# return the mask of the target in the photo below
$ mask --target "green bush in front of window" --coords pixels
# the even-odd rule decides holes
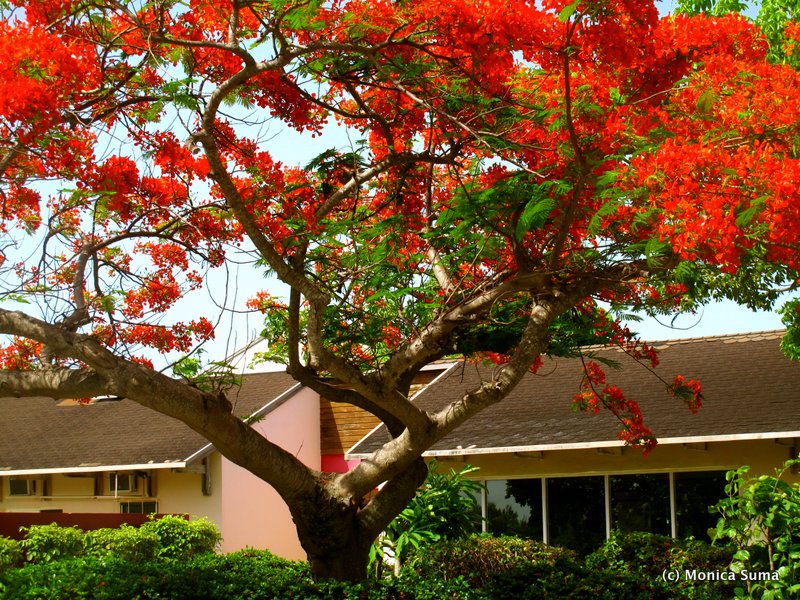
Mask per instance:
[[[565,548],[546,545],[542,542],[506,536],[496,537],[483,534],[460,539],[443,541],[422,549],[409,559],[406,569],[421,578],[450,580],[459,577],[465,577],[473,586],[480,587],[486,585],[495,574],[514,570],[532,563],[543,564],[554,564],[557,560],[578,561],[577,553]]]
[[[614,530],[611,537],[597,550],[586,558],[586,565],[593,572],[606,571],[628,577],[632,576],[676,597],[709,600],[732,597],[735,585],[728,581],[686,576],[686,572],[715,574],[725,571],[735,551],[731,546],[714,547],[708,542],[691,539],[677,539],[662,535],[643,532],[622,533]],[[677,581],[665,582],[663,575],[668,572],[676,572],[680,575]]]
[[[429,471],[426,480],[406,507],[389,525],[384,532],[373,545],[370,556],[374,572],[380,576],[385,562],[390,558],[394,561],[394,575],[398,574],[401,567],[412,554],[438,541],[465,537],[480,529],[481,520],[479,498],[483,485],[467,477],[479,469],[468,465],[457,471],[451,469],[448,473],[440,472],[437,461],[431,461],[428,466]]]
[[[736,596],[768,600],[780,600],[800,597],[800,482],[789,483],[786,474],[800,465],[800,459],[787,461],[773,476],[765,475],[754,478],[748,477],[749,467],[744,466],[727,474],[726,497],[709,510],[720,516],[713,534],[716,544],[720,541],[731,543],[737,548],[729,569],[738,574]]]

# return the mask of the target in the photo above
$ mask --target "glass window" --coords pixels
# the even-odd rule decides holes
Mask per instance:
[[[542,540],[542,512],[541,479],[531,479],[499,480],[486,482],[488,503],[487,510],[488,531],[495,535],[510,535],[532,539]]]
[[[708,530],[716,527],[717,515],[708,512],[708,507],[714,505],[725,496],[724,487],[726,482],[724,471],[697,472],[675,473],[676,510],[677,532],[679,538],[695,537],[700,540],[709,541]]]
[[[625,532],[641,531],[671,536],[669,474],[647,474],[645,475],[623,475],[611,476],[609,480],[612,528]]]
[[[605,526],[604,478],[599,476],[547,479],[548,520],[549,542],[552,545],[566,546],[582,554],[588,554],[601,545],[606,537]]]
[[[13,496],[24,496],[33,495],[35,492],[35,482],[30,480],[18,479],[9,479],[9,494]]]
[[[126,514],[152,514],[157,513],[157,502],[147,501],[143,502],[124,502],[120,503],[120,512]]]

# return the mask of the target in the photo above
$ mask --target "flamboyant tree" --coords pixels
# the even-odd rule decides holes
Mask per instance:
[[[777,58],[760,29],[739,15],[662,16],[648,0],[413,0],[3,0],[0,48],[0,185],[2,221],[0,332],[8,337],[0,380],[4,395],[65,397],[120,396],[181,420],[210,440],[223,454],[271,484],[287,502],[316,575],[361,579],[372,540],[406,504],[426,474],[420,456],[430,445],[492,403],[499,402],[546,353],[566,355],[591,342],[617,345],[643,361],[658,358],[618,323],[615,316],[628,309],[671,313],[723,296],[754,307],[771,306],[780,291],[795,289],[800,265],[800,96],[800,78],[792,62],[798,25],[783,24],[783,54]],[[207,317],[177,323],[169,311],[179,297],[202,288],[205,269],[222,266],[236,247],[249,248],[291,290],[285,302],[262,294],[252,304],[266,315],[271,357],[281,357],[296,380],[330,398],[377,414],[394,439],[343,475],[315,472],[234,417],[223,390],[198,387],[153,369],[142,349],[188,352],[215,333]],[[488,380],[436,414],[420,410],[407,399],[414,375],[429,362],[453,354],[499,363]],[[649,448],[654,440],[635,404],[589,359],[575,403],[587,410],[609,409],[620,418],[622,438]],[[301,168],[275,160],[265,129],[278,122],[311,138],[337,128],[334,146]],[[667,386],[694,409],[699,401],[698,382],[678,378]]]

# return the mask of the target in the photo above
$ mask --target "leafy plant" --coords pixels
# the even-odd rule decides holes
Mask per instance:
[[[216,526],[207,517],[191,521],[177,516],[168,515],[156,520],[152,519],[140,527],[140,535],[153,535],[158,539],[160,547],[157,553],[158,557],[174,559],[186,559],[199,554],[213,552],[221,540],[221,536]]]
[[[17,566],[20,562],[22,557],[22,553],[18,542],[13,539],[5,537],[0,537],[0,572]]]
[[[139,563],[148,561],[157,557],[161,548],[161,540],[155,531],[133,527],[128,525],[123,525],[115,530],[107,528],[86,532],[84,536],[84,546],[87,555],[101,557],[108,555],[114,556],[133,563]]]
[[[406,570],[423,579],[438,579],[449,580],[460,577],[466,578],[474,587],[482,587],[488,583],[494,574],[511,571],[535,563],[554,564],[558,559],[577,560],[577,556],[573,551],[560,547],[548,546],[541,542],[511,537],[494,537],[483,534],[459,539],[442,541],[422,549],[410,557],[406,565]]]
[[[25,537],[20,544],[25,556],[26,561],[36,563],[45,563],[68,557],[78,556],[84,552],[83,539],[84,533],[81,529],[74,527],[61,527],[54,523],[49,525],[36,525],[20,529],[26,532]]]
[[[392,522],[381,537],[374,543],[371,559],[379,573],[383,563],[391,558],[397,575],[403,563],[412,552],[443,539],[455,539],[465,537],[476,532],[480,525],[479,495],[484,485],[467,477],[477,471],[478,467],[464,466],[458,471],[452,470],[448,473],[439,473],[439,464],[432,460],[428,466],[429,472],[426,480],[409,504]]]
[[[715,547],[706,542],[692,539],[681,540],[661,535],[643,532],[622,533],[616,530],[602,546],[585,559],[590,572],[608,571],[622,577],[631,577],[647,584],[650,588],[654,587],[670,597],[705,598],[709,600],[731,596],[735,586],[726,581],[692,579],[684,575],[674,582],[663,582],[664,571],[685,573],[687,569],[702,572],[721,572],[726,570],[735,550],[728,546]]]
[[[800,460],[794,459],[786,462],[781,469],[776,470],[775,476],[765,475],[748,479],[749,465],[726,473],[727,484],[725,488],[727,496],[710,509],[720,515],[714,535],[714,540],[729,540],[737,548],[730,566],[731,570],[739,574],[736,595],[767,600],[799,597],[800,593],[800,483],[789,483],[783,478],[788,471],[800,464]]]

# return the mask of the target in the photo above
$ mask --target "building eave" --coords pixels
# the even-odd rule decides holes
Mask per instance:
[[[58,474],[74,474],[125,471],[141,471],[161,469],[187,468],[188,462],[178,460],[158,463],[145,463],[129,464],[107,465],[99,465],[68,467],[59,467],[36,469],[8,469],[0,468],[0,477],[11,477],[45,475]]]
[[[528,445],[480,448],[468,446],[450,449],[436,450],[430,450],[423,453],[423,457],[430,458],[498,454],[509,454],[529,452],[561,451],[621,447],[626,446],[625,442],[618,440],[601,440],[603,441]],[[800,431],[784,431],[782,432],[759,432],[740,434],[727,434],[662,438],[658,439],[658,445],[672,445],[727,442],[800,438]],[[371,455],[362,453],[347,453],[344,457],[348,460],[366,459]]]

